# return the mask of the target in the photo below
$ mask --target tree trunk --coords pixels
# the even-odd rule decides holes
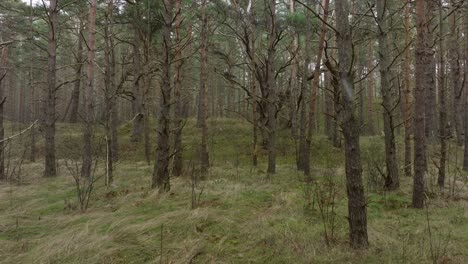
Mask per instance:
[[[176,13],[175,22],[175,41],[176,45],[174,58],[175,62],[174,98],[175,102],[174,117],[174,124],[175,128],[174,139],[174,160],[172,173],[174,176],[178,176],[182,175],[183,165],[182,150],[183,152],[182,139],[182,131],[183,127],[182,120],[183,122],[182,111],[182,99],[181,95],[182,83],[182,68],[183,64],[182,57],[182,49],[183,45],[181,37],[181,27],[182,23],[181,6],[181,0],[175,0],[175,9]]]
[[[314,126],[316,122],[315,118],[316,118],[317,99],[319,90],[320,80],[320,71],[321,67],[322,55],[324,49],[325,43],[325,38],[327,31],[327,27],[326,23],[328,19],[329,0],[323,0],[323,22],[321,30],[318,49],[317,54],[315,67],[314,72],[314,77],[312,82],[309,106],[308,131],[306,139],[306,145],[304,161],[304,173],[308,178],[309,181],[314,180],[311,178],[310,163],[310,151],[313,131],[315,128]]]
[[[256,63],[255,59],[256,55],[256,22],[254,1],[250,0],[249,5],[251,9],[249,12],[249,20],[250,34],[249,38],[250,42],[250,53],[248,54],[249,58],[250,71],[249,72],[249,82],[250,88],[252,95],[252,121],[253,127],[252,134],[253,132],[252,153],[252,165],[257,167],[258,163],[258,116],[257,112],[258,102],[258,94],[256,82],[256,73],[255,71],[256,67]]]
[[[132,103],[133,121],[133,128],[131,138],[131,142],[140,142],[142,137],[143,127],[143,120],[144,116],[143,109],[143,100],[142,77],[143,79],[142,68],[141,50],[142,43],[140,35],[140,29],[138,23],[138,19],[139,21],[141,16],[138,3],[135,5],[136,11],[136,16],[134,24],[134,38],[133,45],[134,49],[133,73],[134,77],[133,86],[133,99]]]
[[[36,100],[35,98],[36,94],[36,90],[34,84],[33,85],[34,79],[34,37],[33,16],[34,12],[32,0],[30,0],[30,8],[31,8],[29,17],[30,29],[30,59],[29,82],[31,93],[29,118],[30,122],[35,122],[36,118]],[[36,161],[36,154],[37,150],[36,143],[36,133],[35,126],[31,126],[31,135],[30,148],[29,159],[32,163]]]
[[[274,174],[276,171],[276,141],[277,117],[276,119],[278,98],[276,88],[276,47],[278,40],[276,13],[276,0],[265,0],[265,8],[267,20],[267,55],[265,65],[266,66],[265,73],[266,89],[265,87],[267,106],[267,116],[268,120],[266,125],[268,137],[268,163],[267,174]]]
[[[49,23],[48,46],[48,66],[47,89],[47,93],[45,101],[45,118],[44,122],[45,144],[45,166],[44,177],[52,177],[56,176],[56,160],[55,137],[56,129],[55,125],[56,119],[56,111],[55,107],[56,103],[56,57],[58,30],[58,16],[59,10],[57,4],[58,0],[51,0],[49,3],[49,9],[48,13]]]
[[[71,100],[70,119],[69,118],[70,123],[75,123],[78,121],[79,105],[80,98],[81,80],[82,73],[83,55],[83,29],[84,25],[81,21],[80,24],[78,39],[78,43],[76,60],[75,73],[77,79],[74,84]]]
[[[171,39],[172,15],[172,1],[168,0],[164,0],[163,17],[163,35],[162,58],[161,66],[162,70],[161,89],[158,122],[158,134],[156,152],[156,159],[154,167],[152,183],[152,188],[158,188],[160,192],[166,192],[170,190],[169,168],[170,156],[170,108],[172,103],[171,100],[171,79],[170,75],[171,61]]]
[[[447,89],[445,84],[446,78],[445,51],[444,40],[445,42],[444,33],[445,27],[444,29],[443,17],[444,13],[442,0],[439,0],[439,34],[438,39],[439,49],[438,53],[439,57],[438,78],[439,98],[440,105],[439,120],[440,130],[439,128],[440,146],[440,158],[438,178],[438,184],[439,188],[443,191],[445,181],[447,150],[448,131],[447,126],[448,126],[447,119]]]
[[[207,4],[207,0],[202,0],[201,5],[201,11],[202,15],[201,20],[201,32],[200,39],[201,37],[200,59],[201,59],[200,66],[200,96],[199,94],[200,101],[200,105],[199,112],[201,132],[200,159],[201,170],[204,174],[208,170],[209,166],[209,155],[207,147],[208,128],[207,124],[208,106],[208,93],[207,89],[208,71],[208,27]]]
[[[428,71],[431,71],[426,76],[428,84],[426,90],[425,125],[425,130],[426,136],[429,140],[429,142],[433,142],[435,140],[437,131],[437,112],[436,114],[437,107],[436,96],[437,98],[436,83],[436,61],[432,49],[435,45],[434,44],[434,39],[432,31],[432,28],[434,24],[432,21],[434,16],[435,4],[437,0],[428,0],[426,3],[426,14],[428,21],[427,42],[431,49],[427,51],[431,52],[428,63]]]
[[[410,53],[410,48],[408,47],[405,51],[405,106],[404,125],[405,129],[404,142],[404,147],[405,151],[404,154],[405,166],[404,170],[407,177],[409,177],[412,175],[411,156],[411,98],[410,75],[411,68]],[[405,8],[405,46],[408,46],[410,43],[410,2],[412,0],[407,0]]]
[[[7,74],[8,56],[9,49],[7,46],[1,48],[0,59],[0,181],[6,180],[5,167],[5,145],[3,141],[4,139],[4,106],[6,99],[4,95],[5,88],[5,79]]]
[[[368,113],[367,114],[367,134],[370,135],[375,135],[376,133],[375,123],[374,116],[374,76],[373,72],[371,73],[374,67],[374,42],[371,40],[369,43],[369,58],[367,68],[367,75],[368,73],[367,82],[367,95],[368,99],[367,106]]]
[[[388,33],[388,19],[387,15],[388,8],[386,0],[376,0],[377,13],[378,33],[379,48],[380,72],[381,89],[383,100],[382,104],[383,108],[384,134],[385,136],[385,154],[386,164],[385,187],[388,190],[396,190],[399,186],[399,180],[397,158],[394,130],[394,119],[393,112],[395,108],[392,96],[394,87],[393,88],[390,79],[390,66],[391,61],[389,57],[389,47],[387,41]]]
[[[83,159],[81,173],[82,178],[91,178],[92,160],[92,146],[94,114],[94,69],[95,51],[96,19],[97,0],[91,0],[89,8],[89,21],[88,28],[89,32],[88,43],[87,74],[84,102],[85,106],[83,136],[83,153],[82,157]]]
[[[464,105],[464,155],[463,170],[468,171],[468,94],[467,89],[468,85],[466,83],[468,79],[468,36],[467,38],[468,30],[468,16],[465,15],[464,22],[465,45],[464,58],[464,77],[465,95],[463,98],[465,104]],[[468,4],[466,1],[465,4],[465,14],[468,12]]]
[[[416,0],[416,25],[417,33],[415,47],[415,84],[415,95],[414,124],[414,172],[413,195],[412,204],[414,208],[424,208],[424,191],[425,185],[424,180],[426,168],[425,155],[426,148],[425,135],[425,115],[426,91],[430,84],[430,80],[425,80],[431,76],[425,76],[431,73],[430,65],[430,59],[432,53],[428,44],[428,29],[426,13],[426,3],[431,0]]]
[[[340,84],[342,93],[343,113],[342,129],[345,140],[346,174],[346,183],[348,198],[348,218],[350,229],[350,243],[353,248],[368,248],[366,199],[365,201],[364,190],[362,180],[362,170],[360,154],[359,137],[359,122],[356,118],[354,100],[355,93],[353,85],[354,82],[351,71],[352,67],[352,42],[351,27],[349,23],[349,3],[346,1],[337,1],[336,4],[337,31],[338,29],[337,39],[339,58]]]

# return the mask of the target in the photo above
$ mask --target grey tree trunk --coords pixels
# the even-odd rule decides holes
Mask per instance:
[[[69,118],[70,123],[76,123],[78,120],[79,107],[80,99],[81,81],[82,71],[82,64],[84,63],[83,58],[83,31],[84,23],[80,22],[80,26],[78,38],[78,42],[76,59],[75,74],[77,76],[77,80],[75,81],[74,86],[72,92],[71,102],[70,115],[70,120]]]
[[[339,63],[340,85],[342,94],[343,110],[343,115],[342,128],[345,141],[345,151],[346,183],[348,199],[348,218],[350,229],[350,243],[353,248],[367,248],[368,246],[366,202],[362,180],[362,170],[360,154],[359,135],[359,121],[356,117],[354,101],[355,95],[352,73],[350,71],[352,68],[352,42],[351,27],[349,23],[349,5],[348,1],[337,1],[335,4],[336,9],[337,27],[338,32],[337,37]]]
[[[405,129],[404,142],[404,153],[405,167],[404,169],[406,177],[410,177],[412,175],[411,144],[411,92],[410,70],[411,72],[410,50],[408,47],[405,51],[405,104],[404,125]],[[410,43],[410,1],[412,0],[407,0],[405,8],[405,46],[408,46]]]
[[[84,100],[85,105],[83,135],[83,147],[81,176],[84,178],[91,178],[92,162],[92,144],[94,120],[94,82],[94,70],[95,50],[96,20],[97,0],[91,0],[89,8],[89,18],[88,31],[89,29],[88,46],[87,71],[86,76],[87,76]]]

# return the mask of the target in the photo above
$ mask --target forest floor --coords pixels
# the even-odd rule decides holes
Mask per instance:
[[[368,204],[368,229],[370,245],[369,250],[352,250],[348,245],[347,202],[344,181],[344,151],[332,147],[324,137],[318,136],[313,143],[313,172],[316,182],[312,185],[305,184],[303,175],[295,170],[294,146],[286,129],[279,134],[277,174],[268,176],[264,173],[266,153],[260,152],[261,162],[257,168],[250,166],[251,132],[249,125],[238,120],[218,120],[210,123],[210,151],[212,167],[206,179],[193,188],[193,176],[197,175],[196,168],[192,174],[189,164],[186,175],[171,179],[170,193],[159,194],[149,188],[153,166],[146,163],[141,146],[134,146],[128,141],[130,125],[121,127],[121,160],[115,167],[115,184],[106,189],[103,178],[97,182],[87,212],[79,213],[74,181],[65,167],[65,157],[80,156],[79,128],[60,124],[58,141],[59,177],[50,179],[41,178],[42,163],[27,163],[23,164],[20,184],[0,184],[0,263],[272,263],[468,263],[468,191],[464,186],[467,180],[453,165],[449,173],[450,186],[442,195],[430,183],[428,189],[428,209],[420,210],[410,208],[412,179],[401,175],[401,189],[391,193],[381,191],[381,181],[374,164],[382,164],[382,139],[378,137],[362,137],[364,179]],[[192,163],[198,140],[197,130],[190,121],[187,125],[184,139],[187,164]],[[434,182],[430,175],[427,182]],[[102,168],[95,173],[102,174]]]

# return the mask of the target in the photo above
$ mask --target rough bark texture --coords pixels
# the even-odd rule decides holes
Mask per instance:
[[[257,167],[258,161],[258,115],[257,111],[258,103],[258,92],[255,75],[256,61],[255,62],[256,53],[256,27],[255,6],[250,3],[251,10],[248,10],[249,14],[249,42],[250,48],[248,53],[249,59],[250,70],[249,75],[250,88],[252,95],[252,119],[253,127],[252,134],[253,132],[252,153],[252,165]]]
[[[378,31],[379,51],[380,66],[379,64],[382,99],[385,143],[385,155],[387,174],[385,180],[385,188],[388,190],[396,190],[399,186],[399,180],[397,158],[394,130],[394,114],[395,106],[393,89],[394,89],[390,81],[390,66],[391,61],[389,56],[388,35],[388,18],[387,16],[388,8],[386,0],[376,0],[377,14]]]
[[[427,45],[431,48],[426,51],[431,53],[428,59],[428,74],[426,75],[427,87],[425,91],[426,92],[425,123],[425,130],[426,136],[429,140],[429,142],[434,142],[437,136],[437,104],[436,97],[437,99],[436,82],[436,62],[433,49],[431,49],[435,46],[434,42],[433,31],[432,29],[436,23],[433,23],[438,19],[434,19],[435,15],[435,5],[437,0],[426,0],[426,16],[428,19],[427,21],[429,29],[427,32]]]
[[[33,20],[34,10],[35,9],[31,8],[29,17],[30,35],[30,61],[29,78],[30,92],[31,90],[30,101],[30,109],[29,118],[30,122],[34,122],[36,119],[36,90],[34,84],[33,85],[34,79],[34,29]],[[36,143],[36,130],[34,125],[31,129],[31,137],[30,146],[29,159],[32,163],[36,161],[37,148]],[[30,7],[34,6],[32,0],[30,0]]]
[[[465,68],[464,73],[464,87],[465,96],[463,97],[464,105],[464,155],[463,170],[468,171],[468,91],[467,93],[468,87],[467,81],[468,79],[468,37],[466,36],[468,33],[468,16],[465,15],[464,20],[465,47],[464,54],[464,64]],[[464,10],[465,14],[468,12],[468,2],[465,2]],[[462,114],[461,112],[460,115]]]
[[[409,177],[412,175],[411,146],[411,95],[410,70],[411,72],[410,49],[406,48],[404,56],[405,56],[405,104],[404,125],[405,129],[404,142],[404,154],[405,166],[404,170],[407,177]],[[405,8],[405,46],[408,46],[410,43],[410,2],[412,0],[407,0]]]
[[[94,114],[94,68],[95,52],[96,18],[97,0],[91,0],[89,8],[89,21],[88,28],[89,32],[88,43],[88,51],[86,75],[86,84],[84,100],[85,105],[83,131],[83,147],[81,176],[85,178],[91,178],[92,160],[92,146]]]
[[[443,12],[442,1],[439,1],[439,33],[438,40],[439,48],[438,53],[439,57],[438,74],[438,80],[439,100],[440,104],[439,117],[439,124],[440,152],[441,156],[440,157],[438,179],[438,185],[441,190],[443,190],[445,181],[446,166],[447,152],[448,129],[447,116],[447,92],[445,83],[446,79],[445,51],[445,47],[444,42],[445,41],[444,34],[445,26],[444,28],[443,17],[444,13]]]
[[[343,111],[342,129],[345,140],[345,154],[346,160],[345,164],[346,170],[346,183],[348,199],[348,218],[350,229],[350,243],[353,248],[368,248],[367,222],[367,215],[366,204],[362,179],[362,172],[359,141],[359,122],[356,117],[354,101],[355,93],[353,85],[353,77],[350,71],[352,68],[352,42],[351,27],[349,23],[349,5],[347,1],[336,1],[337,31],[338,29],[337,39],[339,58],[340,86],[342,91]]]
[[[138,3],[135,5],[136,11],[136,16],[135,21],[133,25],[134,29],[133,52],[133,73],[134,77],[133,86],[133,92],[132,111],[134,116],[133,119],[133,128],[131,138],[132,142],[140,142],[142,138],[144,116],[143,107],[143,99],[142,77],[143,79],[142,66],[141,50],[142,43],[140,35],[140,28],[138,22],[141,16]]]
[[[426,79],[428,72],[430,75],[430,69],[429,65],[432,54],[427,42],[428,34],[428,28],[426,16],[426,2],[431,0],[416,0],[416,25],[417,33],[415,45],[415,94],[414,123],[414,172],[413,195],[412,204],[414,208],[424,208],[424,192],[425,163],[426,165],[425,158],[426,145],[425,138],[425,112],[426,90],[430,84]]]
[[[171,79],[170,75],[171,61],[171,38],[172,16],[172,1],[168,0],[164,0],[163,17],[163,33],[162,56],[162,60],[161,64],[162,70],[161,89],[159,109],[158,120],[158,134],[156,152],[156,157],[153,174],[152,184],[152,188],[157,188],[162,192],[166,192],[170,190],[169,166],[170,158],[170,118],[171,96]]]
[[[267,21],[267,56],[265,64],[266,67],[265,72],[265,98],[267,102],[267,114],[268,118],[266,126],[268,135],[268,164],[267,173],[272,174],[276,173],[276,140],[277,120],[276,116],[277,112],[278,95],[276,89],[276,47],[278,40],[278,32],[276,16],[276,0],[265,0],[265,5]]]
[[[174,5],[176,14],[174,27],[175,29],[175,41],[176,45],[174,57],[175,63],[174,71],[175,69],[174,92],[174,98],[175,102],[174,109],[174,125],[175,129],[174,138],[174,157],[172,174],[175,176],[179,176],[182,175],[183,165],[182,150],[183,152],[182,139],[183,120],[182,111],[182,99],[181,95],[182,83],[182,68],[183,64],[182,57],[182,50],[183,44],[181,41],[181,27],[182,23],[181,6],[181,0],[176,0]]]
[[[113,16],[114,0],[109,0],[108,3],[104,30],[105,36],[105,60],[106,64],[105,71],[105,126],[107,153],[107,179],[106,184],[108,185],[113,182],[113,167],[114,161],[116,161],[118,157],[117,117],[118,115],[116,102],[117,96],[116,83],[116,61],[114,49],[115,48],[114,43]]]
[[[208,128],[207,124],[208,112],[208,94],[207,90],[208,70],[208,25],[207,4],[207,0],[202,0],[201,13],[202,11],[202,21],[201,36],[200,34],[201,39],[200,58],[201,58],[200,71],[200,96],[201,106],[199,116],[200,116],[201,134],[200,157],[201,172],[206,172],[209,167],[209,155],[207,146]]]
[[[56,103],[56,57],[58,29],[58,16],[59,10],[57,4],[58,0],[51,0],[49,4],[48,15],[49,20],[48,47],[48,64],[47,87],[45,102],[44,132],[45,136],[45,166],[44,177],[52,177],[56,176],[56,157],[55,140],[56,128],[55,124],[56,120],[56,111],[55,107]]]

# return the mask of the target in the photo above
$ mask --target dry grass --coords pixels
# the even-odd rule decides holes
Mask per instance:
[[[107,190],[99,181],[88,211],[83,214],[74,209],[77,205],[72,179],[62,167],[60,176],[55,179],[40,178],[41,164],[26,164],[24,168],[25,184],[19,186],[3,184],[0,188],[0,263],[245,263],[432,263],[431,242],[433,250],[446,247],[446,253],[438,259],[439,263],[468,263],[468,203],[463,199],[454,200],[443,197],[431,197],[429,212],[432,236],[428,236],[426,212],[409,208],[412,179],[403,178],[401,191],[394,193],[370,193],[368,208],[370,249],[362,251],[354,251],[347,246],[346,193],[344,186],[341,152],[321,142],[313,143],[318,153],[325,153],[314,158],[315,174],[319,178],[326,167],[335,166],[338,180],[336,241],[328,248],[323,238],[323,229],[317,208],[305,209],[306,204],[302,176],[293,168],[289,152],[279,158],[278,173],[269,178],[260,170],[248,166],[248,157],[242,156],[240,163],[234,158],[241,141],[228,147],[230,130],[219,133],[213,142],[224,148],[214,150],[214,165],[206,181],[202,182],[203,192],[199,206],[191,210],[191,184],[188,176],[172,179],[171,193],[160,194],[149,189],[152,167],[143,162],[125,161],[118,164],[115,186]]]

